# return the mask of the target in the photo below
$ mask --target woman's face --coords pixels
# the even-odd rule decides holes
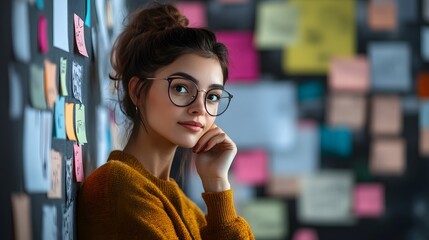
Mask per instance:
[[[223,76],[220,64],[217,59],[209,58],[205,58],[195,54],[185,54],[172,63],[157,71],[153,77],[156,78],[153,82],[146,99],[146,115],[150,137],[159,144],[171,144],[180,146],[186,148],[192,148],[203,134],[210,128],[215,120],[215,117],[209,115],[205,108],[205,92],[215,86],[223,86]],[[187,78],[194,79],[200,91],[195,101],[187,107],[178,107],[171,102],[168,95],[168,81],[161,79],[172,76],[188,76]]]

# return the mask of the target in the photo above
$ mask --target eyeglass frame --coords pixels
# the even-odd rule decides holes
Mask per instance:
[[[199,89],[199,88],[195,80],[190,79],[183,76],[176,75],[172,75],[164,78],[148,77],[146,77],[142,79],[151,80],[166,80],[168,83],[167,93],[170,100],[175,106],[180,107],[186,107],[192,105],[198,97],[199,92],[203,91],[205,94],[204,99],[204,103],[205,111],[211,116],[217,117],[218,116],[222,115],[228,108],[233,97],[233,95],[222,87],[215,87],[207,90],[203,89]],[[171,82],[175,79],[179,79],[186,80],[193,83],[195,86],[197,90],[196,94],[193,98],[188,104],[184,105],[179,105],[174,102],[171,98],[170,92]],[[214,115],[209,112],[207,108],[207,93],[211,91],[216,89],[220,89],[228,94],[227,98],[229,99],[228,103],[226,106],[225,110],[223,110],[220,114]]]

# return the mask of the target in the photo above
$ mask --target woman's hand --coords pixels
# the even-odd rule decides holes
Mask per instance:
[[[214,123],[211,128],[201,137],[193,149],[196,168],[201,179],[206,192],[221,192],[230,189],[230,186],[228,178],[228,171],[237,152],[237,148],[234,142]]]

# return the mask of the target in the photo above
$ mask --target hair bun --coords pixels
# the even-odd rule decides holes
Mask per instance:
[[[187,27],[189,22],[187,18],[179,12],[179,11],[174,5],[168,4],[154,3],[154,5],[136,12],[130,22],[131,27],[132,27],[140,33],[149,32],[154,32],[163,31],[167,29],[175,28],[180,27]]]

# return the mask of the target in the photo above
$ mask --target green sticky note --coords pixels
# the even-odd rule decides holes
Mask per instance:
[[[42,109],[46,109],[47,107],[45,92],[44,73],[44,69],[34,64],[32,64],[30,68],[30,97],[31,105],[35,108]]]
[[[67,64],[67,58],[65,58],[61,57],[60,62],[60,77],[61,95],[64,96],[68,96],[67,86],[66,82]]]
[[[82,104],[76,104],[75,107],[75,128],[77,139],[79,144],[82,144],[87,143],[86,132],[85,113],[85,106]]]

